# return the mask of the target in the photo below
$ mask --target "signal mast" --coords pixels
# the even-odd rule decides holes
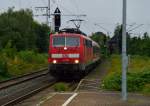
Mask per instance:
[[[61,25],[61,16],[70,16],[81,17],[85,17],[86,15],[85,14],[81,14],[75,15],[76,14],[66,15],[62,15],[60,9],[57,7],[54,13],[55,14],[50,14],[54,16],[54,28],[55,32],[58,32]],[[81,25],[81,23],[85,20],[79,19],[73,19],[68,21],[73,22],[77,29],[79,29]]]

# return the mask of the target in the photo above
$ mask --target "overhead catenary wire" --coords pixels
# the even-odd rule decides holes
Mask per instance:
[[[73,5],[75,8],[77,13],[80,13],[81,12],[81,8],[80,10],[79,7],[76,2],[76,0],[69,0],[72,5],[73,3]]]
[[[82,13],[81,12],[83,13],[83,8],[80,7],[80,4],[78,4],[78,0],[69,0],[67,1],[71,3],[68,3],[71,5],[69,6],[70,5],[66,6],[65,7],[62,3],[58,2],[61,0],[51,0],[53,4],[53,6],[51,3],[51,7],[52,5],[54,10],[54,7],[59,6],[62,10],[62,11],[65,15],[66,13],[71,14],[76,14],[76,11],[75,13],[74,9],[71,9],[67,7],[70,6],[68,7],[72,6],[73,7],[76,9],[77,13]],[[117,23],[113,23],[109,22],[111,23],[107,22],[100,22],[98,23],[102,24],[103,27],[108,29],[111,30],[111,33],[113,29],[114,27],[115,28],[116,24]],[[97,28],[94,28],[94,27],[93,23],[96,23],[91,21],[93,21],[93,19],[91,19],[88,15],[86,18],[86,21],[87,19],[86,23],[89,23],[90,20],[91,22],[93,24],[89,25],[91,24],[87,25],[84,25],[84,27],[87,27],[89,29],[90,28],[94,30]],[[129,24],[128,22],[127,26],[129,29],[133,27],[135,26],[131,24],[133,24],[134,23]],[[149,26],[150,26],[150,24],[148,25],[147,23],[142,25],[144,26],[142,27]],[[46,0],[42,0],[43,4],[45,1]],[[112,29],[112,27],[109,26],[114,26]],[[65,19],[66,19],[68,18],[63,18]],[[63,13],[62,16],[63,17]],[[93,28],[91,28],[92,26]],[[93,32],[92,30],[91,32]],[[134,32],[133,30],[132,32]],[[121,26],[121,23],[120,24]]]
[[[18,0],[19,8],[20,10],[22,6],[22,0]]]

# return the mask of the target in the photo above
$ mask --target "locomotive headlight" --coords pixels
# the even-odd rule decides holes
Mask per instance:
[[[79,60],[77,60],[73,61],[77,64],[79,63]]]
[[[64,47],[64,50],[67,50],[67,47]]]
[[[53,64],[56,64],[58,62],[55,60],[53,60]]]

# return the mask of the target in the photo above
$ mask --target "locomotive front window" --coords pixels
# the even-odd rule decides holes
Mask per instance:
[[[66,46],[79,46],[79,37],[66,37]]]
[[[79,46],[80,43],[78,42],[80,42],[79,37],[68,37],[60,36],[56,36],[58,37],[53,37],[53,46],[58,47],[69,46],[73,46],[74,47]]]
[[[53,46],[59,47],[64,46],[65,46],[65,37],[64,37],[58,36],[60,37],[53,37]]]

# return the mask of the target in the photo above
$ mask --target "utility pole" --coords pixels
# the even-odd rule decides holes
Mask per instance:
[[[45,12],[47,13],[36,15],[33,16],[38,16],[36,17],[41,16],[45,16],[46,18],[46,24],[49,25],[48,16],[48,7],[47,6],[45,7],[35,7],[36,10],[40,10],[39,9],[47,11]]]
[[[38,15],[34,15],[37,16],[45,16],[46,18],[46,23],[49,27],[50,26],[49,22],[50,24],[49,20],[50,22],[50,14],[51,16],[50,11],[50,0],[48,0],[48,6],[40,7],[35,7],[36,10],[41,9],[41,10],[45,10],[46,12],[46,13]]]
[[[48,0],[48,12],[47,16],[48,14],[48,19],[51,19],[50,18],[50,0]],[[50,23],[49,26],[51,26]],[[50,21],[51,20],[49,20],[49,21]]]
[[[127,99],[127,74],[126,76],[127,72],[127,61],[126,46],[126,14],[127,0],[123,0],[123,20],[122,18],[123,24],[122,39],[122,98],[125,102]]]

